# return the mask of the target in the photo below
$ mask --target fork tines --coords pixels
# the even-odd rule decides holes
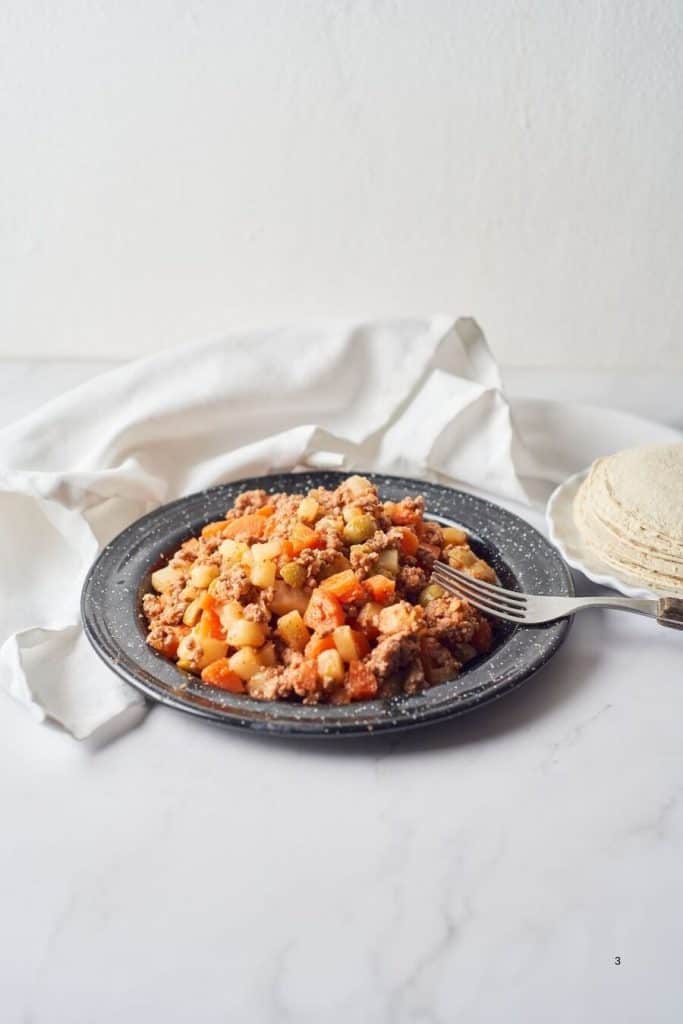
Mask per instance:
[[[478,580],[457,569],[437,560],[434,564],[432,575],[433,580],[449,592],[468,601],[471,605],[488,614],[515,622],[525,622],[527,610],[527,595]]]

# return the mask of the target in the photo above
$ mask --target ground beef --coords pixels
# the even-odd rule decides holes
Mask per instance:
[[[175,657],[177,653],[178,644],[187,631],[186,629],[172,626],[160,625],[152,628],[147,636],[147,643],[160,653],[167,657]]]
[[[342,516],[342,507],[337,500],[336,492],[330,491],[324,488],[319,488],[309,491],[309,496],[316,500],[324,516],[329,516],[339,518]]]
[[[183,661],[187,662],[189,670],[194,671],[198,671],[204,654],[204,650],[198,637],[194,633],[190,633],[183,638],[181,653]]]
[[[392,546],[398,546],[396,545],[391,545],[389,539],[388,534],[382,530],[378,529],[368,540],[364,542],[363,547],[372,552],[381,552]]]
[[[457,645],[469,642],[473,637],[477,624],[477,614],[467,602],[455,597],[443,597],[434,599],[426,606],[424,619],[426,628],[426,633],[452,649]]]
[[[323,517],[315,523],[315,529],[323,538],[327,549],[333,550],[339,552],[345,547],[344,542],[341,532],[343,529],[343,519],[335,517]]]
[[[425,679],[420,654],[420,644],[416,635],[405,634],[393,634],[381,640],[367,658],[366,663],[379,681],[381,695],[387,696],[394,692],[414,693],[424,685]]]
[[[262,700],[285,699],[297,696],[306,704],[317,703],[323,688],[318,678],[314,665],[310,662],[305,661],[301,654],[292,651],[287,665],[268,668],[257,673],[247,683],[247,691],[251,697]]]
[[[306,549],[297,557],[296,562],[306,570],[307,577],[304,586],[315,587],[321,578],[321,573],[327,568],[335,563],[339,556],[339,552],[334,549],[330,548],[328,549]]]
[[[412,521],[419,520],[423,516],[425,505],[424,496],[411,497],[407,496],[394,505],[396,510],[394,514],[399,516],[399,521],[402,519]]]
[[[431,685],[442,683],[456,676],[462,666],[460,661],[441,643],[434,637],[429,635],[422,638],[421,645],[422,660],[426,677]]]
[[[199,542],[198,538],[194,537],[183,543],[178,551],[169,562],[170,566],[181,570],[191,566],[195,560],[199,552]]]
[[[372,537],[362,544],[352,546],[350,552],[350,559],[352,567],[363,578],[367,578],[375,572],[379,554],[390,546],[389,535],[379,528]]]
[[[440,526],[434,522],[424,521],[421,525],[419,531],[420,542],[425,545],[430,545],[437,548],[441,551],[443,547],[443,535]]]
[[[244,618],[250,621],[266,624],[270,619],[270,613],[261,600],[257,602],[251,602],[244,607]]]
[[[181,585],[159,595],[148,593],[143,596],[143,609],[151,626],[156,625],[176,626],[182,623],[184,613],[189,602],[184,598],[184,589]]]
[[[453,645],[453,652],[456,658],[463,664],[473,660],[479,653],[472,643],[461,643]]]
[[[431,574],[436,558],[435,554],[429,549],[423,546],[419,546],[414,556],[417,564],[429,575]]]
[[[227,512],[225,518],[228,519],[234,519],[255,512],[265,505],[271,503],[269,497],[265,491],[260,489],[256,489],[245,492],[238,496],[233,505]]]
[[[301,655],[287,646],[281,639],[279,635],[275,632],[274,637],[274,646],[279,660],[282,661],[285,666],[298,663]]]
[[[303,496],[297,495],[278,494],[271,496],[270,502],[275,506],[275,513],[269,526],[269,535],[270,539],[287,538],[298,521],[298,509]]]
[[[202,538],[198,555],[194,565],[198,566],[205,565],[215,565],[220,567],[222,563],[222,556],[219,549],[223,539],[219,535],[206,538]]]
[[[362,579],[366,579],[374,574],[378,560],[379,555],[376,551],[372,551],[363,544],[352,546],[350,553],[350,561],[352,567]]]
[[[142,601],[144,613],[150,622],[158,619],[163,609],[163,602],[161,596],[151,592],[144,595]]]
[[[250,604],[259,600],[259,590],[250,581],[248,572],[240,566],[233,566],[224,571],[221,576],[214,581],[212,591],[213,595],[218,602],[238,601],[244,604]]]
[[[364,477],[352,476],[340,484],[333,493],[338,506],[350,505],[365,510],[379,505],[380,501],[376,487]]]
[[[279,692],[280,681],[283,673],[281,668],[272,667],[259,672],[246,683],[248,695],[258,700],[274,700],[285,695]]]
[[[397,592],[399,596],[413,602],[417,601],[420,593],[428,583],[429,576],[425,570],[417,565],[409,564],[404,564],[400,569],[396,580]],[[406,562],[410,561],[406,558]]]

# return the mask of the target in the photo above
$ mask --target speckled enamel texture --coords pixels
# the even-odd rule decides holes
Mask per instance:
[[[141,598],[150,588],[150,573],[175,551],[182,541],[197,533],[207,522],[221,518],[240,492],[251,488],[301,493],[315,487],[334,488],[348,474],[332,472],[305,472],[263,476],[221,485],[170,503],[139,519],[108,544],[90,570],[82,591],[82,615],[85,632],[97,653],[111,669],[151,699],[222,724],[253,729],[266,734],[316,736],[362,734],[417,726],[459,715],[506,694],[541,668],[556,652],[568,634],[570,619],[540,626],[501,629],[494,652],[468,665],[455,679],[413,696],[383,701],[361,702],[341,707],[328,705],[308,706],[290,702],[262,702],[208,687],[152,650],[145,642],[146,624],[141,609]],[[377,486],[383,500],[399,500],[402,496],[424,494],[427,516],[441,523],[459,525],[470,534],[473,549],[494,566],[504,586],[533,594],[570,595],[574,593],[570,572],[555,549],[536,530],[520,518],[490,502],[451,488],[406,478],[365,473]]]

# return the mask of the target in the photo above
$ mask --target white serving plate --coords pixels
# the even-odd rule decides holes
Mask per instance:
[[[617,570],[605,563],[585,545],[573,518],[573,502],[579,487],[589,472],[588,468],[568,478],[556,488],[548,501],[546,509],[546,519],[550,540],[558,549],[567,563],[573,568],[580,570],[585,576],[595,583],[612,588],[627,596],[636,597],[648,597],[659,596],[653,591],[643,587],[642,583],[635,577]]]

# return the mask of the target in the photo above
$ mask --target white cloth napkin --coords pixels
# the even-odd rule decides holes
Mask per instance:
[[[134,519],[163,502],[226,480],[307,465],[335,465],[403,473],[460,483],[521,504],[545,499],[552,485],[605,452],[679,433],[627,415],[595,408],[527,401],[508,402],[495,361],[475,321],[436,317],[429,320],[403,320],[238,334],[216,341],[181,347],[101,375],[0,432],[0,563],[2,567],[2,606],[0,610],[0,686],[29,707],[37,718],[54,720],[81,739],[115,721],[127,725],[143,713],[142,697],[102,665],[83,637],[79,618],[79,596],[84,575],[103,545]]]

